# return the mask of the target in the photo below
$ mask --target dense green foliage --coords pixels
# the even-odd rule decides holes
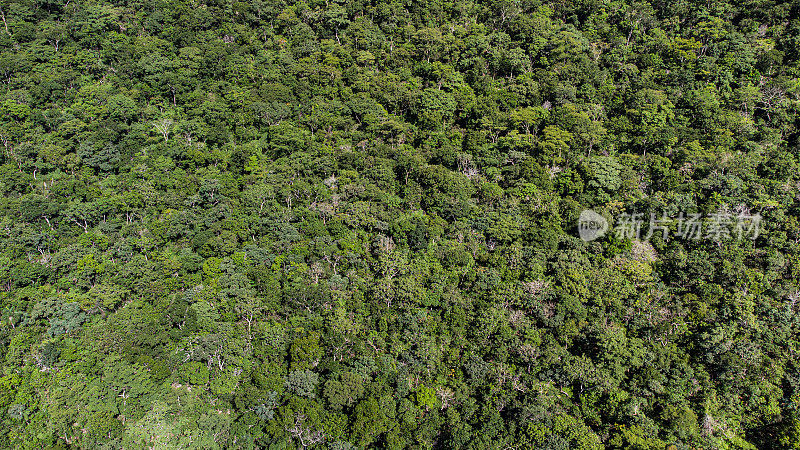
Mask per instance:
[[[519,448],[576,449],[800,448],[800,376],[798,361],[800,253],[800,4],[760,0],[725,3],[674,1],[370,1],[1,0],[0,5],[0,313],[0,446],[6,448]],[[587,207],[612,219],[621,213],[664,214],[750,211],[763,215],[762,233],[754,240],[653,238],[649,243],[610,234],[590,243],[577,237],[577,217]]]

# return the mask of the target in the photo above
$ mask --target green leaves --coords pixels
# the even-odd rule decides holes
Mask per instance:
[[[356,373],[350,372],[341,373],[338,380],[331,379],[325,382],[323,393],[324,396],[334,410],[340,410],[344,407],[352,406],[358,401],[365,391],[364,381],[361,376]]]
[[[77,3],[32,5],[15,2],[0,8],[0,360],[0,448],[102,447],[227,448],[231,447],[542,448],[787,448],[797,447],[795,336],[800,325],[797,287],[800,274],[798,200],[798,25],[787,3],[689,5],[618,2],[600,9],[576,2],[375,2],[203,3],[169,0],[159,7]],[[586,243],[576,233],[577,218],[589,207],[616,225],[622,212],[659,216],[714,211],[763,215],[764,229],[754,242],[653,238],[648,243],[614,233]]]
[[[449,93],[444,91],[431,89],[430,88],[421,91],[417,100],[416,114],[421,127],[437,130],[442,128],[444,124],[451,120],[457,106],[455,98]]]
[[[317,386],[319,382],[319,378],[317,374],[309,370],[294,370],[288,374],[286,381],[286,389],[303,397],[312,398],[316,397]]]

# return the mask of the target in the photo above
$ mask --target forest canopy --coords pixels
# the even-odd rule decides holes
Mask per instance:
[[[604,0],[564,1],[519,0],[445,1],[0,0],[0,448],[362,448],[712,449],[800,448],[800,290],[800,3],[766,0],[730,2]],[[759,232],[681,238],[682,219],[691,215],[710,228],[713,218],[759,217]],[[609,229],[587,240],[578,223],[587,217]],[[645,218],[635,233],[618,231],[633,218]]]

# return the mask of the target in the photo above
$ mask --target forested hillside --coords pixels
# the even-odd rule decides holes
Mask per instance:
[[[0,0],[0,448],[160,448],[713,449],[800,448],[800,282],[800,3],[769,1],[446,1]],[[601,237],[582,240],[578,224],[587,208],[610,225]],[[759,229],[713,225],[741,216],[761,218]],[[687,238],[683,217],[697,217],[703,232]]]

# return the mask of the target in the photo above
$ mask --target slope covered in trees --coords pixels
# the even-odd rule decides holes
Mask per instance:
[[[800,378],[798,356],[800,254],[798,116],[800,105],[800,9],[795,2],[585,1],[210,1],[204,0],[102,1],[4,0],[0,2],[0,143],[0,448],[514,448],[577,449],[800,448]],[[614,232],[625,214],[677,217],[681,214],[761,214],[761,231],[755,239],[680,239],[675,221],[646,239]],[[610,220],[612,230],[593,242],[578,238],[578,217],[588,207]]]

